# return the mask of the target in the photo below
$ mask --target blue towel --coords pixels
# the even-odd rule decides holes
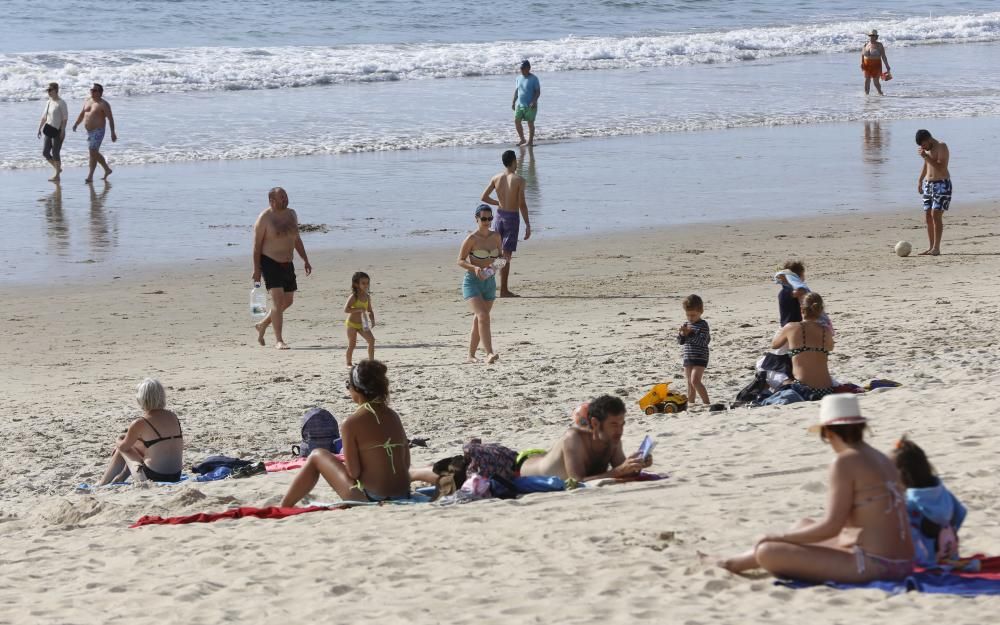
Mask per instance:
[[[891,594],[899,594],[911,591],[935,594],[948,594],[962,596],[1000,595],[1000,580],[987,579],[956,575],[922,572],[913,574],[901,580],[895,581],[874,581],[862,584],[844,584],[829,582],[823,584],[829,587],[842,590],[862,588],[882,590]],[[774,584],[797,589],[820,585],[812,583],[794,580],[777,580]]]

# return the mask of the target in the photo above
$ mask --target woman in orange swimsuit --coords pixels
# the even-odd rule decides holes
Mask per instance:
[[[836,455],[830,470],[830,483],[826,516],[820,520],[804,519],[787,532],[762,537],[750,551],[719,563],[723,568],[736,573],[761,567],[776,576],[814,582],[862,583],[880,579],[901,579],[913,571],[914,549],[909,531],[905,501],[897,469],[891,460],[863,441],[867,420],[862,416],[857,396],[838,394],[823,397],[819,420],[809,431],[818,431],[822,440],[829,443]]]
[[[862,49],[861,58],[861,68],[865,78],[864,90],[866,95],[870,93],[870,87],[873,80],[876,89],[879,95],[884,95],[881,89],[880,79],[882,78],[882,65],[884,61],[887,74],[891,71],[885,52],[884,45],[877,41],[879,36],[877,30],[874,29],[868,34],[869,40]]]

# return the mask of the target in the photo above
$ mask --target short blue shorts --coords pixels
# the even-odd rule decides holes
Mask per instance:
[[[88,131],[88,149],[95,151],[99,150],[105,136],[106,131],[104,127],[99,128]]]
[[[496,284],[495,275],[483,280],[478,279],[472,272],[466,272],[463,280],[462,287],[463,298],[467,300],[474,297],[480,297],[485,301],[492,301],[496,299]]]

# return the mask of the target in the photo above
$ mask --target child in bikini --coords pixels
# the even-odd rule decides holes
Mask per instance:
[[[346,363],[348,367],[352,366],[353,354],[359,333],[368,343],[368,360],[374,360],[375,337],[372,332],[375,322],[375,314],[369,290],[370,284],[370,277],[364,272],[354,272],[352,279],[352,294],[346,302],[344,312],[349,315],[345,320],[348,344],[346,355]]]
[[[966,515],[966,509],[944,485],[936,475],[923,450],[905,436],[896,443],[892,456],[906,490],[906,505],[917,565],[929,567],[939,563],[958,559],[958,540],[957,533]]]

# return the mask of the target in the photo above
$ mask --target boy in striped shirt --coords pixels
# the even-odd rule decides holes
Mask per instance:
[[[710,335],[709,325],[702,317],[704,310],[703,300],[697,295],[692,294],[684,299],[682,305],[688,321],[680,327],[677,337],[677,342],[682,346],[684,370],[689,404],[694,405],[699,396],[706,406],[710,403],[707,390],[702,381],[704,371],[708,364]]]

